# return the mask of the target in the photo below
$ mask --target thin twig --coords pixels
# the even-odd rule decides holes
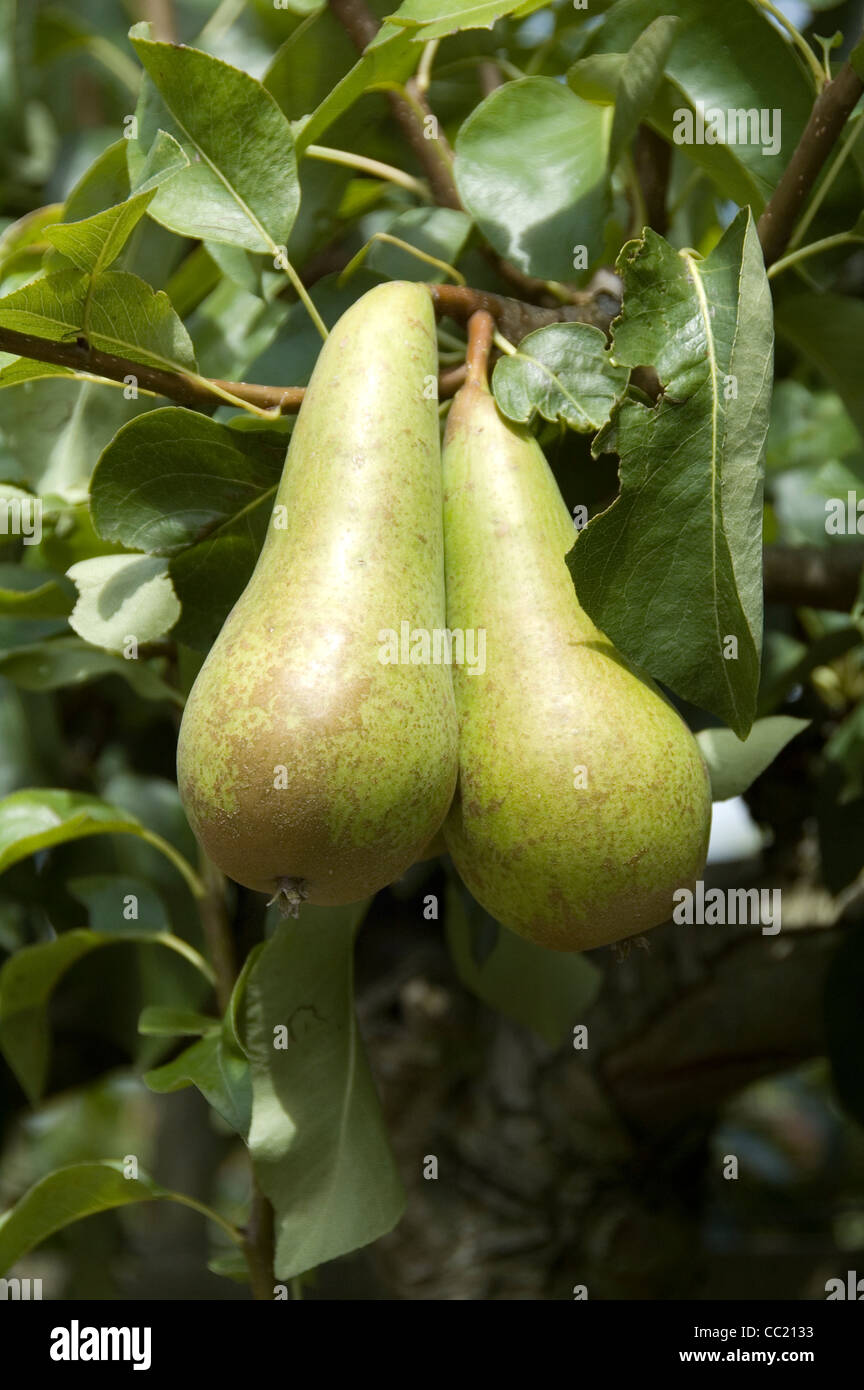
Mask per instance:
[[[832,150],[842,129],[864,90],[864,85],[848,61],[833,80],[826,84],[815,103],[805,130],[772,196],[759,219],[758,231],[766,266],[772,265],[785,251],[810,191]]]
[[[185,405],[214,409],[227,392],[257,407],[291,413],[299,409],[303,394],[301,388],[281,388],[213,379],[211,384],[203,378],[193,378],[180,371],[154,367],[95,349],[84,340],[60,342],[0,327],[0,350],[30,359],[67,367],[75,371],[124,383],[131,378],[138,389],[153,392]]]
[[[410,79],[400,92],[387,92],[391,109],[405,137],[426,174],[435,200],[439,205],[459,209],[461,205],[452,170],[452,153],[435,117],[415,79]],[[375,36],[381,25],[364,0],[329,0],[330,8],[358,50],[362,52]]]
[[[253,1192],[249,1220],[244,1233],[244,1251],[250,1276],[250,1283],[254,1298],[261,1301],[273,1301],[275,1278],[273,1267],[274,1251],[274,1214],[272,1205],[261,1192],[256,1181]]]

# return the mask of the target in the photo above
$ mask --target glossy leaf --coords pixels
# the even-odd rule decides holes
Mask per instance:
[[[551,952],[500,926],[478,905],[461,883],[453,879],[448,883],[446,913],[447,940],[455,968],[463,984],[492,1008],[541,1035],[551,1047],[560,1047],[596,996],[602,982],[598,968],[582,955]]]
[[[205,1035],[186,1049],[171,1062],[145,1073],[144,1081],[156,1093],[170,1093],[194,1084],[212,1107],[243,1137],[248,1133],[252,1106],[252,1090],[249,1064],[224,1029],[208,1029]]]
[[[135,25],[129,38],[148,75],[137,109],[138,140],[129,142],[130,173],[134,182],[141,176],[147,154],[160,128],[177,139],[190,163],[160,189],[149,210],[154,218],[181,235],[223,242],[262,253],[286,244],[299,206],[299,190],[291,127],[270,93],[250,75],[199,50],[151,40],[149,24]]]
[[[747,211],[740,213],[705,261],[675,250],[650,230],[624,248],[618,264],[625,281],[624,307],[615,327],[612,359],[625,366],[654,365],[666,392],[655,407],[626,399],[595,447],[616,450],[620,456],[621,496],[581,532],[568,560],[582,606],[624,653],[685,698],[717,715],[743,738],[755,717],[761,642],[762,453],[769,416],[773,346],[771,301],[755,227]]]
[[[476,28],[492,28],[497,20],[518,10],[522,16],[542,7],[546,0],[528,3],[524,0],[405,0],[388,18],[389,23],[422,30],[416,37],[425,42],[459,31]]]
[[[167,561],[148,555],[111,555],[92,558],[73,565],[67,573],[78,589],[79,597],[69,619],[70,625],[77,634],[91,644],[113,652],[125,652],[132,637],[139,645],[160,640],[170,631],[180,615],[180,604],[172,588]]]
[[[387,226],[387,233],[450,265],[457,261],[463,250],[471,230],[471,220],[463,211],[447,208],[414,208],[400,214]],[[365,267],[389,278],[433,282],[449,279],[447,273],[414,256],[399,247],[380,241],[373,241],[364,259]]]
[[[344,76],[324,93],[315,108],[294,132],[299,154],[310,144],[320,142],[321,135],[366,92],[381,84],[404,82],[416,69],[422,52],[411,33],[384,25],[357,61]],[[287,61],[278,54],[263,82],[279,100],[286,81]],[[295,74],[289,69],[290,78]],[[284,101],[279,102],[286,110]]]
[[[194,355],[188,334],[163,292],[154,292],[145,282],[128,272],[107,271],[91,282],[88,274],[78,270],[64,270],[36,281],[0,299],[0,326],[54,341],[69,341],[83,335],[96,349],[171,370],[194,368]]]
[[[78,223],[59,223],[46,229],[45,235],[78,269],[94,274],[106,268],[119,254],[134,227],[143,215],[155,194],[155,189],[130,198],[127,202]]]
[[[202,1036],[219,1030],[220,1024],[218,1019],[191,1010],[172,1007],[151,1005],[143,1009],[139,1017],[138,1030],[142,1035],[176,1037],[185,1035]]]
[[[658,19],[676,17],[680,20],[664,67],[669,80],[662,83],[649,114],[650,123],[674,143],[678,113],[699,105],[704,110],[765,112],[769,123],[775,110],[780,115],[780,149],[775,153],[762,153],[772,146],[759,141],[738,144],[682,143],[680,150],[712,177],[727,195],[741,204],[751,203],[757,214],[775,187],[805,127],[816,94],[785,36],[774,26],[763,9],[747,0],[728,0],[721,6],[706,5],[702,0],[620,0],[590,35],[586,51],[590,55],[629,54],[643,33]]]
[[[746,739],[742,741],[729,729],[708,728],[697,733],[696,737],[710,774],[713,801],[722,801],[742,794],[769,766],[788,743],[808,726],[811,721],[785,716],[775,716],[756,721]]]
[[[559,419],[578,432],[593,432],[607,421],[615,401],[625,390],[630,373],[626,368],[613,365],[603,332],[587,324],[563,323],[536,330],[522,339],[515,354],[500,356],[493,371],[492,386],[499,409],[513,421],[530,422],[537,412],[550,421]]]
[[[144,1173],[135,1178],[125,1176],[123,1164],[118,1161],[106,1160],[76,1164],[59,1169],[38,1181],[0,1219],[0,1273],[4,1273],[24,1255],[39,1245],[51,1235],[76,1221],[93,1214],[137,1202],[164,1199],[192,1205],[224,1226],[222,1219],[199,1204],[161,1187]]]
[[[12,955],[0,970],[0,1046],[7,1061],[31,1101],[36,1101],[44,1093],[50,1058],[50,1029],[47,1010],[53,991],[65,973],[79,960],[102,947],[126,943],[160,944],[176,949],[184,944],[170,934],[143,929],[134,929],[105,934],[83,929],[65,932],[53,940],[22,948]]]
[[[16,587],[0,587],[0,615],[9,617],[34,618],[65,617],[70,613],[74,602],[71,586],[62,578],[53,578],[41,583],[45,576],[38,572],[27,572],[18,568],[15,574]]]
[[[190,410],[170,407],[150,412],[119,431],[101,455],[91,484],[91,509],[96,528],[102,537],[151,554],[174,555],[256,510],[263,510],[268,518],[273,490],[281,475],[286,449],[285,437],[272,429],[248,433],[219,423]]]
[[[61,637],[46,641],[32,643],[26,646],[6,648],[0,655],[0,674],[22,689],[32,691],[44,691],[80,685],[111,675],[121,677],[142,698],[152,700],[168,700],[182,707],[183,699],[179,692],[167,684],[144,659],[129,659],[95,648],[77,636]]]
[[[527,274],[563,280],[572,279],[575,246],[586,246],[589,265],[600,255],[607,193],[606,165],[612,109],[587,102],[551,78],[540,77],[507,83],[491,93],[464,122],[456,139],[454,172],[462,201],[493,247]]]
[[[631,47],[622,66],[615,93],[615,112],[610,139],[609,156],[610,168],[614,168],[634,137],[640,122],[651,107],[661,84],[665,65],[679,26],[676,16],[663,15],[650,24]]]
[[[259,1185],[274,1205],[276,1216],[276,1276],[285,1280],[365,1244],[391,1229],[402,1213],[404,1195],[390,1150],[374,1086],[363,1052],[353,1008],[353,939],[363,905],[340,909],[305,908],[298,921],[282,921],[248,973],[243,1008],[242,1037],[252,1070],[253,1104],[249,1144]]]

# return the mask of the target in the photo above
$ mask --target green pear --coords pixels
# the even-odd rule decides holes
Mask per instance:
[[[445,613],[436,337],[431,297],[421,284],[394,282],[376,287],[351,306],[335,326],[320,353],[292,436],[266,539],[252,576],[202,667],[186,705],[178,744],[178,782],[187,817],[207,854],[232,880],[274,896],[290,912],[303,900],[327,906],[357,901],[396,879],[413,863],[441,825],[452,798],[457,770],[457,728],[450,669],[428,659],[432,647],[415,634],[444,629]]]
[[[603,945],[656,925],[672,915],[674,889],[691,885],[704,864],[710,825],[710,783],[697,744],[682,719],[650,680],[626,660],[581,609],[564,557],[577,539],[574,526],[541,449],[530,434],[502,418],[483,380],[469,378],[451,407],[444,442],[444,524],[448,630],[464,632],[469,660],[452,668],[461,739],[458,791],[444,826],[444,838],[460,875],[476,899],[497,920],[534,942],[558,950],[582,950]]]

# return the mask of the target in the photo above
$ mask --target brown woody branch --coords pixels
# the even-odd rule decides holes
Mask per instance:
[[[466,324],[474,313],[484,310],[491,314],[502,334],[516,344],[531,331],[558,322],[586,322],[607,331],[612,320],[620,310],[620,299],[601,283],[594,289],[574,292],[574,302],[556,309],[548,308],[465,286],[440,284],[432,284],[428,286],[438,312]]]
[[[65,367],[113,381],[125,382],[131,376],[138,388],[150,391],[187,406],[214,408],[221,400],[204,378],[194,379],[181,371],[158,368],[98,350],[81,338],[66,342],[50,340],[0,327],[0,351]],[[282,388],[213,379],[212,385],[218,390],[227,391],[244,401],[265,408],[278,408],[285,414],[299,409],[303,394],[302,388]]]
[[[839,612],[849,612],[856,601],[864,562],[864,545],[849,544],[824,549],[813,546],[789,547],[769,544],[764,551],[763,583],[765,602],[795,607],[809,607]]]
[[[424,94],[413,77],[404,84],[404,95],[388,92],[389,103],[402,132],[427,176],[435,201],[442,206],[463,210],[453,171],[453,153]],[[330,8],[358,50],[362,52],[379,30],[381,25],[364,0],[329,0]],[[482,253],[501,277],[508,282],[526,299],[546,301],[550,296],[546,280],[527,275],[488,246]],[[493,63],[483,63],[479,72],[484,96],[501,83],[500,72]],[[580,291],[566,285],[559,288],[576,303],[580,302]],[[435,133],[430,139],[429,130]]]
[[[774,192],[758,221],[758,233],[763,250],[766,267],[771,265],[783,254],[808,195],[833,148],[845,123],[864,90],[864,84],[848,61],[834,79],[826,84],[815,103],[805,130]]]
[[[387,94],[391,109],[405,137],[425,172],[436,202],[442,206],[458,209],[462,206],[453,176],[453,157],[448,143],[423,93],[412,78],[405,85],[405,96],[391,92]],[[329,0],[330,8],[358,50],[362,52],[377,34],[380,23],[363,0]],[[436,134],[431,139],[426,131],[431,128]]]
[[[82,340],[71,342],[58,342],[0,327],[0,351],[65,367],[110,381],[125,382],[132,378],[139,389],[150,391],[187,407],[212,409],[225,401],[217,392],[226,391],[241,400],[264,409],[278,410],[284,415],[298,412],[306,391],[303,387],[277,387],[216,379],[192,378],[179,371],[157,368],[95,349]],[[445,399],[454,394],[464,378],[464,368],[457,367],[441,373],[439,380],[439,398]]]

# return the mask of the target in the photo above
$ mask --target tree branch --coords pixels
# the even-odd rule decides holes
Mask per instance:
[[[179,371],[157,368],[97,350],[83,340],[60,342],[0,327],[0,351],[65,367],[109,380],[123,382],[131,376],[139,388],[151,391],[187,406],[214,408],[222,398],[202,379],[194,379]],[[297,412],[302,401],[303,389],[294,387],[282,388],[213,379],[213,386],[251,404],[264,408],[279,409],[284,413]]]
[[[436,203],[459,210],[462,206],[453,176],[453,156],[439,123],[413,78],[405,84],[405,97],[389,91],[387,97],[395,118],[427,177]],[[379,22],[363,0],[329,0],[331,10],[358,50],[362,52],[376,35],[380,26]]]
[[[634,149],[634,166],[642,193],[648,225],[660,235],[665,237],[668,227],[667,195],[671,168],[671,146],[647,124],[641,124],[638,129]]]
[[[132,376],[139,389],[148,390],[187,407],[212,409],[225,399],[210,388],[206,379],[191,379],[181,372],[155,368],[124,358],[101,352],[83,343],[58,342],[0,327],[0,351],[16,354],[24,358],[59,365],[109,381],[124,382]],[[283,414],[298,413],[305,394],[304,387],[280,387],[212,379],[212,385],[260,408],[278,410]],[[445,399],[454,394],[465,375],[459,367],[441,373],[439,379],[439,399]]]
[[[600,328],[605,332],[620,309],[620,298],[599,281],[594,290],[574,291],[574,298],[578,294],[578,302],[552,309],[465,286],[434,284],[428,286],[438,312],[465,324],[476,311],[485,310],[491,314],[502,334],[515,343],[535,329],[559,322],[585,322]]]
[[[864,560],[864,545],[848,544],[825,549],[814,546],[789,547],[769,544],[764,551],[764,596],[767,603],[798,607],[809,607],[838,612],[848,612],[856,601]]]
[[[766,267],[774,263],[786,248],[804,204],[844,125],[864,90],[864,85],[848,61],[833,80],[827,83],[817,98],[804,132],[774,192],[758,221],[758,233],[763,249]]]
[[[243,401],[263,409],[279,410],[284,415],[298,412],[305,393],[303,387],[280,387],[215,379],[194,378],[182,372],[154,367],[90,347],[86,340],[56,341],[0,327],[0,350],[25,358],[54,364],[111,381],[124,382],[132,377],[138,388],[154,392],[187,407],[212,409],[223,400],[226,391]],[[437,310],[465,323],[475,311],[484,309],[492,314],[504,335],[517,342],[533,329],[561,321],[584,321],[606,330],[621,304],[607,289],[579,292],[580,303],[552,310],[467,287],[432,284],[428,286]],[[439,379],[439,395],[442,400],[453,393],[460,383],[453,371],[444,371]]]
[[[261,1301],[272,1301],[275,1279],[273,1267],[274,1249],[274,1212],[271,1203],[261,1192],[256,1182],[254,1182],[249,1220],[244,1233],[244,1251],[250,1276],[250,1284],[254,1298]]]

